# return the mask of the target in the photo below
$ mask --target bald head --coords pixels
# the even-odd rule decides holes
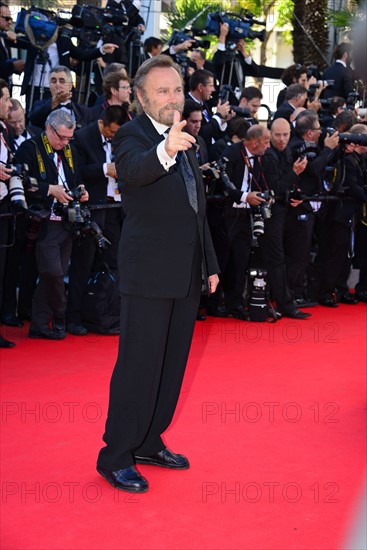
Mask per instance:
[[[274,148],[280,151],[284,151],[287,146],[289,142],[291,131],[289,122],[286,119],[280,118],[274,120],[271,126],[270,135],[271,142]]]

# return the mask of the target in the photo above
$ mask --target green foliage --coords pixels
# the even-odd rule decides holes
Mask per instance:
[[[365,19],[365,13],[362,8],[363,3],[359,0],[351,0],[349,4],[349,9],[345,10],[329,10],[328,17],[329,22],[334,26],[342,29],[349,30],[355,27],[356,23]]]

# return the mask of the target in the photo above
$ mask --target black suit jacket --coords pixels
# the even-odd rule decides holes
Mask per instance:
[[[13,74],[14,70],[13,61],[11,58],[11,51],[10,53],[11,42],[4,38],[5,48],[0,40],[0,77],[6,80]]]
[[[35,126],[39,128],[44,129],[46,120],[48,116],[52,111],[51,106],[52,99],[51,98],[44,100],[39,100],[35,102],[32,110],[29,117],[31,123]],[[94,120],[92,115],[92,111],[87,107],[76,103],[72,101],[71,104],[74,115],[76,120],[76,129],[81,128],[89,124]]]
[[[104,174],[103,169],[103,165],[106,161],[106,155],[97,121],[76,132],[73,146],[76,152],[76,159],[80,180],[86,187],[89,192],[89,204],[99,204],[106,203],[108,179]]]
[[[155,298],[183,298],[187,296],[190,285],[195,246],[198,237],[202,249],[204,278],[219,271],[206,218],[206,208],[203,184],[195,153],[191,148],[186,154],[195,176],[198,199],[198,214],[194,212],[189,203],[186,186],[176,164],[167,172],[159,161],[156,151],[157,146],[163,138],[155,129],[149,118],[144,114],[120,127],[113,140],[117,169],[125,217],[120,240],[119,261],[121,270],[120,291],[127,294]]]
[[[273,190],[275,195],[278,196],[285,195],[285,192],[297,186],[298,181],[298,177],[293,170],[293,157],[291,149],[288,147],[282,152],[279,151],[271,145],[266,151],[262,159],[262,165],[265,179],[270,189]]]
[[[328,214],[333,220],[342,223],[349,223],[355,214],[360,210],[363,203],[367,203],[367,192],[364,179],[364,174],[367,169],[367,155],[360,155],[356,153],[346,154],[344,161],[345,163],[345,180],[343,185],[344,193],[350,200],[331,203],[328,207]]]
[[[15,163],[24,163],[28,164],[30,176],[34,177],[38,180],[39,191],[28,193],[27,198],[29,204],[39,203],[46,207],[50,207],[53,201],[53,197],[48,195],[49,184],[58,184],[58,175],[57,168],[53,160],[47,154],[42,141],[42,133],[22,143],[16,152],[14,160]],[[67,183],[70,189],[76,187],[77,183],[76,167],[74,158],[74,171],[71,170],[62,150],[60,153],[62,159],[63,167]],[[43,160],[45,168],[45,175],[41,174],[37,157],[35,144],[36,144]]]
[[[347,67],[336,61],[332,66],[326,68],[323,74],[323,80],[334,80],[334,85],[326,87],[321,96],[326,99],[336,96],[342,97],[347,101],[348,94],[354,91],[354,81],[355,77],[351,68],[347,66]]]
[[[278,118],[283,118],[290,122],[290,117],[295,110],[289,102],[285,100],[276,111],[274,114],[273,119],[274,120]]]

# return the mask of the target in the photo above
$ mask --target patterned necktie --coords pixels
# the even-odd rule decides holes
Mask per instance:
[[[179,169],[183,177],[186,187],[188,195],[190,205],[197,214],[198,212],[198,200],[197,195],[196,182],[195,177],[189,162],[187,155],[185,151],[178,151],[176,159]]]

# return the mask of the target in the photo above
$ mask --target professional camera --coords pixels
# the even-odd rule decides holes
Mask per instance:
[[[348,95],[346,103],[346,106],[348,110],[354,110],[356,106],[357,101],[361,100],[360,99],[360,94],[356,92],[350,92]]]
[[[29,168],[27,164],[18,164],[14,165],[8,164],[7,167],[12,169],[9,181],[9,195],[12,207],[13,207],[17,210],[27,210],[27,204],[24,191],[34,192],[38,190],[38,183],[36,179],[29,176]]]
[[[232,86],[226,84],[222,86],[222,87],[219,94],[219,99],[221,103],[225,103],[228,99],[229,98],[229,94],[234,94]],[[230,105],[230,107],[231,111],[235,112],[238,116],[242,116],[246,119],[251,119],[251,114],[248,108],[242,108],[235,105]]]
[[[339,135],[339,143],[342,144],[353,144],[363,146],[367,146],[367,134],[365,133],[356,134],[348,133],[342,133],[340,134]]]
[[[202,171],[206,195],[208,202],[223,202],[228,194],[228,189],[235,189],[234,184],[230,181],[226,171],[226,162],[228,162],[227,158],[223,157],[222,159],[208,163]]]
[[[314,142],[305,140],[301,147],[299,147],[296,151],[300,159],[308,158],[307,159],[308,161],[312,160],[317,157],[317,144]]]
[[[195,29],[185,27],[184,31],[174,30],[170,38],[169,43],[170,46],[178,45],[188,40],[192,40],[194,41],[188,49],[192,50],[200,48],[205,49],[210,49],[210,40],[199,40],[194,36],[204,36],[208,33],[204,30]]]
[[[265,39],[266,30],[255,31],[250,28],[253,24],[257,25],[266,26],[266,22],[261,21],[254,19],[254,15],[247,11],[244,16],[240,14],[228,12],[218,12],[209,13],[207,17],[206,28],[208,34],[213,34],[219,37],[220,31],[220,24],[227,23],[229,27],[228,40],[231,41],[236,41],[240,39],[249,38],[250,40],[257,39],[263,42]]]
[[[258,194],[261,198],[265,199],[266,202],[261,203],[259,206],[252,206],[251,208],[253,219],[253,235],[256,237],[263,235],[265,227],[264,220],[271,218],[272,213],[271,208],[274,201],[274,193],[272,190],[268,191],[268,190]]]
[[[330,86],[334,85],[335,81],[333,80],[318,80],[318,81],[309,85],[307,93],[308,95],[308,100],[311,101],[314,99],[315,94],[316,90],[320,88],[322,86]]]
[[[86,193],[84,185],[81,185],[67,192],[74,200],[69,201],[67,205],[59,203],[53,204],[53,212],[67,220],[69,223],[74,224],[73,233],[73,238],[84,237],[92,237],[97,248],[102,251],[111,245],[110,241],[104,236],[101,229],[97,223],[91,219],[91,213],[87,206],[80,204],[80,198]]]
[[[55,42],[58,36],[58,25],[56,19],[56,15],[53,11],[32,6],[30,9],[22,8],[18,14],[15,25],[15,32],[26,36],[34,47],[40,50],[47,49],[49,45]]]
[[[26,217],[27,223],[25,235],[26,237],[26,252],[29,253],[33,250],[37,240],[42,224],[49,220],[50,216],[50,210],[42,207],[41,205],[36,204],[34,205],[30,205],[26,213]]]

